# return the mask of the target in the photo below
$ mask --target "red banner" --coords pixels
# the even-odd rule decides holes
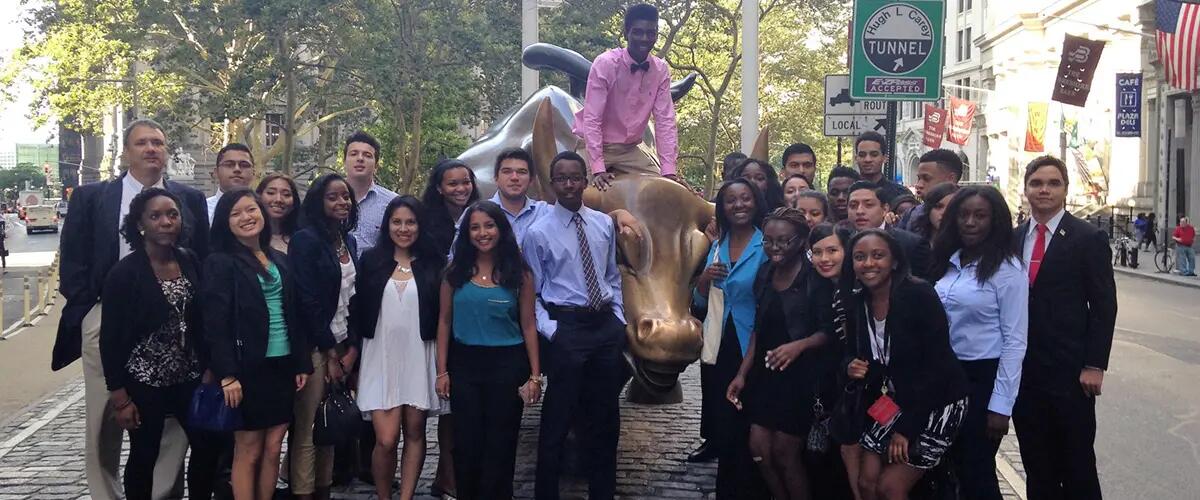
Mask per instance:
[[[923,144],[930,148],[938,148],[941,146],[946,127],[946,121],[947,115],[946,110],[937,107],[930,104],[924,104],[924,123]]]
[[[1080,107],[1084,106],[1090,92],[1092,80],[1105,45],[1104,41],[1086,39],[1067,34],[1064,39],[1062,54],[1052,95],[1052,100]]]
[[[973,125],[973,119],[977,108],[977,104],[971,101],[954,97],[950,97],[949,111],[950,117],[950,123],[947,129],[947,140],[960,145],[965,145],[969,138]]]

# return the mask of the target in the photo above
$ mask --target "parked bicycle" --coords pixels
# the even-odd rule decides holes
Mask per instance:
[[[1155,264],[1159,272],[1168,273],[1172,272],[1174,269],[1174,243],[1168,241],[1166,244],[1158,245],[1155,254]]]

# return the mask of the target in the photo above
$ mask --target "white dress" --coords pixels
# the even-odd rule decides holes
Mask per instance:
[[[363,338],[362,355],[357,403],[361,411],[384,410],[406,405],[430,411],[431,416],[449,412],[449,403],[439,398],[435,391],[436,369],[436,343],[423,341],[420,336],[420,317],[418,294],[415,282],[411,278],[407,280],[390,279],[383,292],[379,316],[373,338]]]

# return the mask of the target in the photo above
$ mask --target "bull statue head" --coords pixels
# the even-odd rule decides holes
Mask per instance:
[[[692,278],[705,259],[710,243],[702,230],[714,214],[714,206],[674,181],[649,175],[623,175],[605,193],[589,188],[583,198],[589,207],[607,213],[617,209],[628,210],[641,224],[642,239],[622,234],[618,239],[628,343],[627,357],[633,370],[639,400],[650,402],[678,401],[681,396],[677,385],[678,375],[699,357],[702,341],[700,324],[690,313]],[[545,44],[536,44],[526,49],[523,56],[525,64],[536,69],[554,69],[566,72],[571,79],[570,92],[552,86],[543,88],[492,126],[485,135],[459,157],[474,169],[482,192],[494,193],[493,163],[498,150],[509,147],[522,147],[532,152],[535,180],[530,192],[550,203],[554,200],[549,181],[549,162],[559,151],[584,149],[581,141],[572,131],[575,114],[583,106],[580,102],[590,63],[576,52]],[[678,100],[694,83],[694,74],[672,86],[673,98]],[[657,162],[653,138],[648,131],[639,149]],[[766,132],[761,133],[753,156],[765,158]]]

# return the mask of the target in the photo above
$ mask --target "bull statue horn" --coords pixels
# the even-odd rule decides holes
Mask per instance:
[[[769,163],[769,127],[765,127],[759,132],[749,157]]]
[[[558,154],[558,150],[554,132],[554,110],[551,100],[547,97],[539,103],[534,117],[531,147],[531,155],[533,159],[536,182],[532,183],[530,191],[535,198],[539,198],[547,203],[555,203],[556,197],[550,183],[550,161]]]

